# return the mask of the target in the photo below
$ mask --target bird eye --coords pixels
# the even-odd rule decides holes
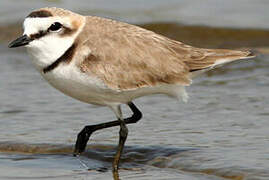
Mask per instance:
[[[61,27],[62,29],[62,24],[58,22],[53,23],[51,26],[50,26],[48,30],[51,31],[56,31],[60,29]]]

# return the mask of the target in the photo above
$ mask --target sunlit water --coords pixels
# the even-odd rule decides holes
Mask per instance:
[[[194,80],[193,85],[187,88],[190,98],[187,104],[170,99],[164,96],[151,96],[135,100],[135,104],[140,108],[144,115],[143,119],[136,124],[128,125],[129,133],[121,164],[120,175],[122,179],[147,179],[218,180],[228,179],[241,180],[269,179],[269,80],[269,55],[263,54],[252,60],[244,60],[230,64],[210,72],[199,78]],[[115,120],[113,113],[107,108],[85,104],[64,95],[47,84],[33,67],[24,49],[8,49],[6,43],[1,43],[0,48],[0,173],[0,179],[90,179],[94,180],[112,179],[111,170],[111,165],[118,139],[118,127],[96,132],[92,135],[86,152],[78,158],[72,156],[73,146],[78,132],[86,125]],[[225,15],[224,11],[207,21],[208,16],[203,9],[210,7],[205,5],[195,14],[190,17],[183,7],[191,9],[198,7],[197,2],[190,5],[188,1],[173,1],[163,4],[161,0],[155,3],[145,1],[147,6],[140,3],[108,4],[103,1],[93,1],[89,4],[78,3],[74,4],[70,1],[58,1],[51,3],[44,1],[34,1],[25,0],[17,2],[15,7],[13,1],[2,1],[4,6],[0,6],[0,14],[6,17],[0,16],[0,23],[14,22],[27,14],[30,8],[34,8],[52,5],[58,5],[86,13],[92,12],[99,15],[121,18],[129,22],[141,22],[165,20],[171,12],[173,17],[184,17],[192,23],[198,21],[202,24],[213,25],[219,25],[216,20],[218,16]],[[262,11],[250,9],[251,1],[241,6],[239,0],[231,10],[244,6],[249,9],[248,19],[242,19],[243,27],[258,27],[256,23],[261,23],[265,28],[264,17],[257,20],[250,19],[254,16],[261,17]],[[231,22],[228,17],[235,17],[235,22],[239,22],[240,16],[232,16],[227,12],[227,26],[241,27],[241,24]],[[266,7],[266,1],[255,3],[255,7]],[[124,106],[124,115],[129,117],[130,111]],[[149,14],[147,9],[151,4],[153,8]],[[217,9],[225,9],[226,6],[217,6]],[[230,1],[220,1],[228,6]],[[178,6],[183,8],[176,14]],[[151,16],[152,12],[159,15]],[[241,8],[241,13],[247,13]],[[144,13],[137,13],[137,9]],[[198,12],[206,16],[201,17]],[[161,12],[166,13],[163,17]]]

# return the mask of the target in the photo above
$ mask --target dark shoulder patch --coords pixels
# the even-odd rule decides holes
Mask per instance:
[[[43,10],[39,10],[41,11],[35,11],[29,14],[27,17],[36,18],[50,17],[53,16],[49,11]]]
[[[64,62],[69,63],[72,59],[75,53],[75,50],[77,46],[78,45],[74,43],[74,44],[65,51],[65,53],[54,62],[48,66],[43,69],[43,73],[47,73],[51,71],[57,67],[60,63]]]

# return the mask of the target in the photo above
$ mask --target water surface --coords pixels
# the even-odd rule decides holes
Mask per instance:
[[[207,0],[205,4],[197,1],[144,1],[133,2],[119,1],[110,4],[106,1],[91,1],[88,5],[84,2],[74,3],[70,1],[9,1],[3,0],[0,9],[0,41],[0,140],[0,179],[111,179],[111,164],[118,139],[118,127],[96,132],[92,135],[86,152],[78,158],[72,156],[73,147],[77,133],[86,125],[99,123],[115,119],[113,113],[107,108],[85,104],[64,95],[47,84],[33,67],[24,49],[7,49],[7,42],[18,34],[19,25],[13,25],[27,14],[30,9],[38,7],[55,5],[65,7],[87,14],[89,13],[121,19],[131,22],[140,23],[145,27],[182,41],[202,47],[231,47],[235,48],[252,47],[261,54],[253,60],[244,60],[233,63],[212,71],[199,78],[195,79],[192,86],[187,88],[190,98],[187,104],[181,103],[161,95],[145,97],[135,100],[135,104],[140,108],[144,115],[143,119],[136,124],[129,125],[129,134],[121,165],[120,175],[122,179],[144,179],[221,180],[229,179],[238,180],[267,180],[269,176],[269,105],[269,93],[268,71],[269,65],[268,32],[259,28],[267,28],[265,11],[260,11],[267,7],[267,1],[232,1],[211,1]],[[153,23],[160,21],[169,21],[171,16],[173,21],[207,25],[237,27],[251,27],[256,29],[248,30],[218,29],[167,23]],[[129,116],[131,112],[124,106],[124,115]],[[221,15],[226,20],[221,23],[217,20]],[[207,36],[198,33],[209,31]],[[215,9],[208,12],[208,8]]]
[[[186,104],[180,103],[163,96],[155,96],[142,98],[134,101],[144,114],[144,118],[138,123],[129,126],[129,135],[122,165],[126,170],[121,170],[122,179],[147,179],[151,177],[155,179],[192,179],[196,178],[213,179],[225,178],[236,179],[265,179],[269,177],[268,164],[269,159],[268,130],[269,124],[268,89],[268,55],[263,55],[254,60],[237,62],[209,73],[201,78],[195,80],[192,87],[187,88],[191,100]],[[0,128],[1,136],[0,150],[2,151],[0,168],[2,172],[0,178],[52,178],[59,179],[85,177],[89,179],[105,179],[110,177],[110,166],[118,136],[118,128],[96,132],[89,141],[91,145],[86,154],[82,156],[82,163],[71,155],[73,145],[77,134],[84,125],[98,123],[114,119],[113,113],[108,109],[82,103],[65,96],[48,85],[34,69],[24,51],[18,51],[12,52],[5,47],[1,46],[0,77],[1,106],[0,117],[1,124]],[[124,107],[125,116],[130,115],[129,111]]]
[[[10,23],[16,21],[21,20],[32,10],[43,7],[52,6],[67,8],[67,9],[87,15],[95,15],[117,19],[132,23],[166,22],[174,22],[192,25],[196,24],[213,26],[228,27],[255,28],[269,28],[268,21],[268,12],[269,2],[265,0],[205,0],[201,1],[193,0],[146,0],[148,1],[140,0],[131,1],[121,0],[115,0],[111,1],[103,0],[89,0],[91,1],[77,0],[75,3],[71,0],[5,0],[1,0],[0,13],[0,23]]]

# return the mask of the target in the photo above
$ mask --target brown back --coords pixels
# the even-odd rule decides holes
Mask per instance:
[[[246,56],[250,53],[246,52],[227,50],[214,50],[195,48],[173,40],[136,26],[107,19],[96,17],[87,17],[84,29],[78,37],[76,42],[81,42],[82,46],[77,48],[89,48],[91,53],[82,59],[77,61],[77,65],[80,67],[81,71],[90,75],[94,75],[103,80],[110,88],[122,90],[126,90],[146,86],[153,86],[161,84],[179,84],[185,86],[191,84],[190,76],[192,71],[198,70],[212,66],[217,59],[229,58],[238,59]]]

